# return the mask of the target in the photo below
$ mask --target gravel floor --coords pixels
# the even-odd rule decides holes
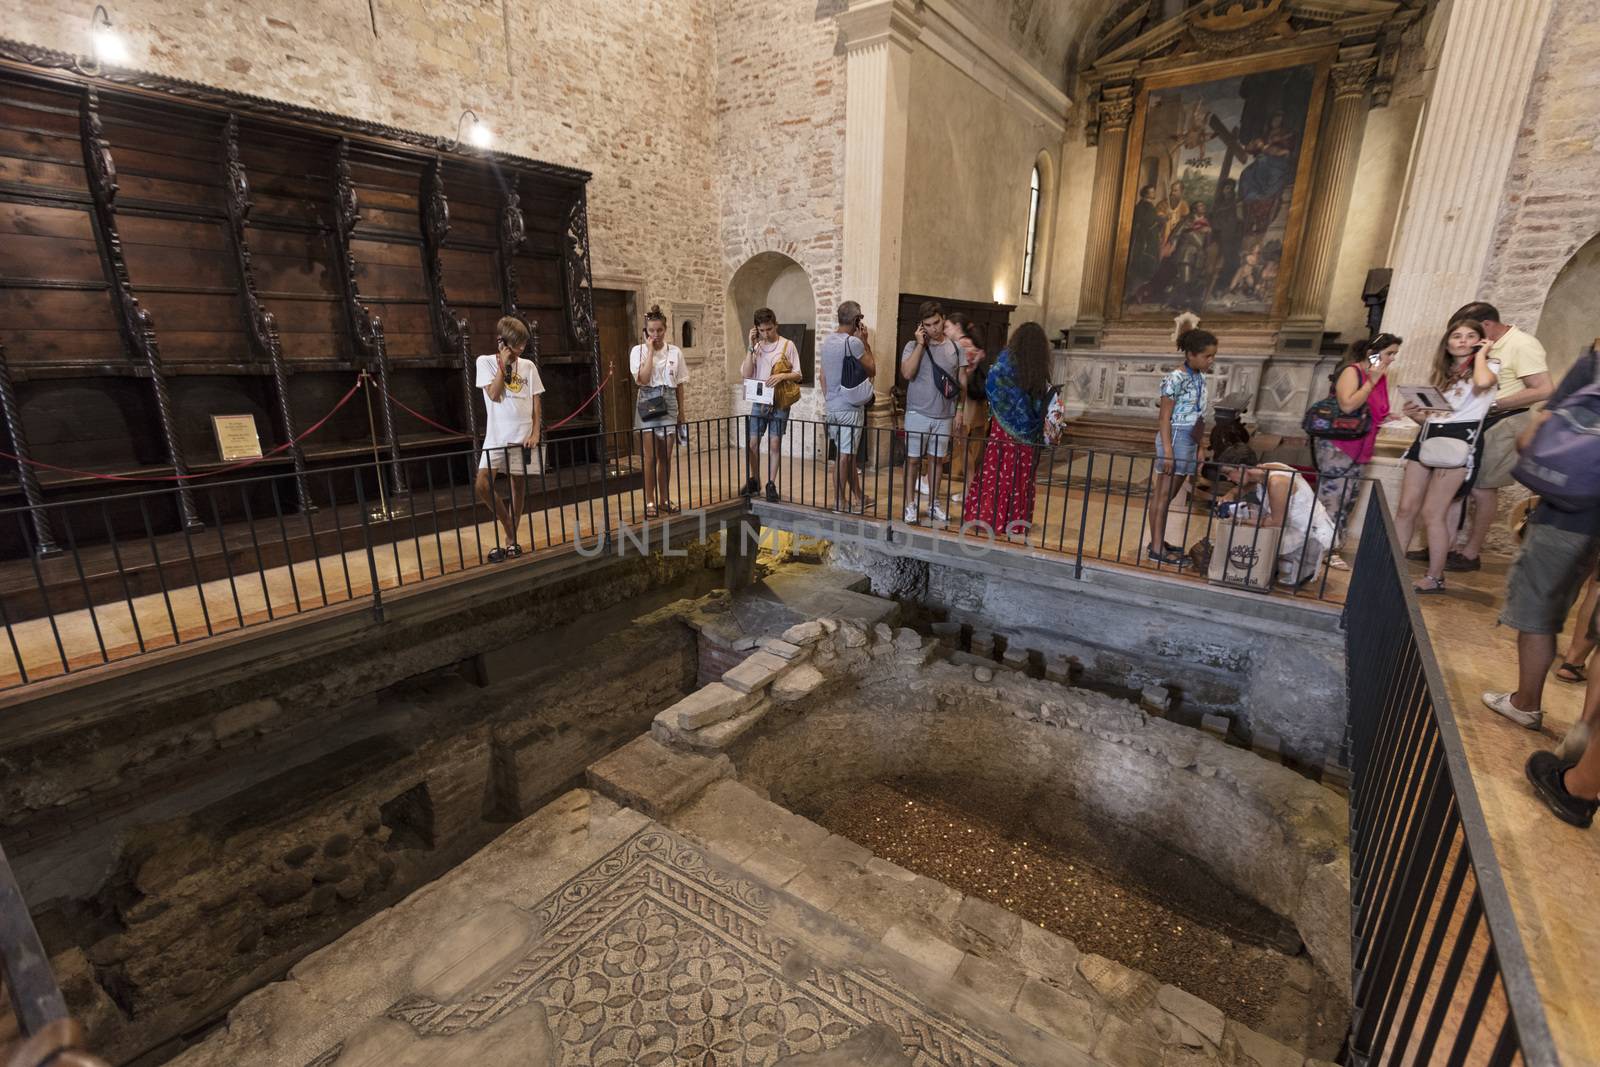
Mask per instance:
[[[907,783],[877,784],[821,799],[816,821],[894,863],[994,903],[1075,942],[1081,950],[1105,956],[1199,996],[1246,1025],[1257,1026],[1278,1001],[1285,981],[1285,960],[1271,946],[1294,940],[1284,921],[1220,885],[1200,864],[1149,843],[1082,822],[1064,826],[1056,814],[1046,835],[1029,826],[1026,808],[953,789],[948,782],[929,788]],[[1237,935],[1251,933],[1248,944]]]

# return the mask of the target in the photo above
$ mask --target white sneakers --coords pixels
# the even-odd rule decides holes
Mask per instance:
[[[1512,701],[1513,692],[1483,692],[1482,697],[1483,703],[1494,712],[1530,730],[1539,730],[1542,725],[1542,711],[1526,712],[1516,707]]]
[[[913,501],[907,503],[903,515],[903,522],[907,524],[914,525],[919,522],[920,514],[919,502]]]
[[[948,516],[946,512],[938,502],[930,502],[929,515],[932,521],[942,523],[948,521]]]

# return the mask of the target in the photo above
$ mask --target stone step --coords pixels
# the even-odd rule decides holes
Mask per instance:
[[[585,774],[588,787],[620,804],[657,819],[666,817],[700,793],[710,783],[733,775],[732,762],[724,755],[706,756],[672,750],[648,735],[641,736],[588,767]]]

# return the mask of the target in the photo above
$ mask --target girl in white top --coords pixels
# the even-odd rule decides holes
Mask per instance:
[[[1404,413],[1425,427],[1407,452],[1396,525],[1401,546],[1408,547],[1419,520],[1425,528],[1429,557],[1428,573],[1413,586],[1418,593],[1444,592],[1444,570],[1453,535],[1446,517],[1452,501],[1465,489],[1473,472],[1483,419],[1495,399],[1499,361],[1488,358],[1489,344],[1482,324],[1471,319],[1453,323],[1441,341],[1434,364],[1433,382],[1453,409],[1448,412],[1432,412],[1407,402]],[[1462,442],[1466,461],[1458,466],[1425,466],[1420,460],[1424,440],[1445,439]]]
[[[653,305],[646,317],[645,340],[630,351],[630,372],[637,387],[635,429],[643,431],[644,491],[645,518],[655,518],[662,512],[674,514],[682,510],[670,497],[673,437],[684,424],[683,386],[688,377],[681,350],[666,340],[666,319],[658,305]],[[665,411],[645,417],[645,406],[665,400]]]

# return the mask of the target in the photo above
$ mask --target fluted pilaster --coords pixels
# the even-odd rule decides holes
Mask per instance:
[[[894,352],[900,275],[912,48],[920,29],[913,0],[854,0],[838,22],[847,53],[846,137],[844,220],[843,297],[860,302],[872,332],[876,360],[874,421],[887,420],[894,383]]]
[[[1552,10],[1552,0],[1455,0],[1409,176],[1404,208],[1391,261],[1394,269],[1383,326],[1409,340],[1401,354],[1400,380],[1420,380],[1431,351],[1453,311],[1475,297],[1493,299],[1494,294],[1479,292],[1531,81]]]
[[[1073,332],[1074,336],[1088,336],[1097,341],[1099,330],[1104,324],[1109,296],[1110,272],[1117,233],[1117,216],[1121,199],[1128,130],[1133,111],[1131,89],[1125,87],[1109,90],[1099,103],[1099,123],[1098,144],[1078,320]]]
[[[1345,227],[1365,127],[1368,94],[1378,68],[1377,58],[1363,58],[1335,65],[1331,72],[1332,107],[1321,136],[1306,224],[1288,296],[1288,313],[1284,328],[1283,348],[1317,350],[1326,318],[1341,237]]]

